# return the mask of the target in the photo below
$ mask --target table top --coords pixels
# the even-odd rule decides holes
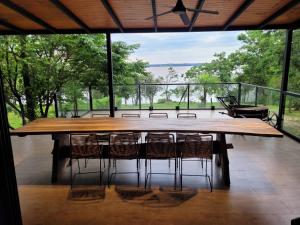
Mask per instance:
[[[90,132],[116,132],[125,131],[147,132],[151,131],[174,132],[199,132],[212,133],[237,134],[261,136],[272,137],[283,137],[283,134],[268,124],[258,119],[248,118],[224,119],[172,119],[136,118],[58,118],[44,118],[42,119],[38,119],[20,128],[11,131],[11,135],[25,136],[26,135],[53,134],[85,133]]]

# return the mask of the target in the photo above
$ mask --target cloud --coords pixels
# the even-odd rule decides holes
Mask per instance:
[[[112,37],[113,41],[124,41],[129,44],[139,43],[141,46],[135,53],[130,56],[130,60],[141,59],[147,61],[151,64],[156,63],[190,63],[209,62],[215,53],[224,52],[228,54],[239,48],[242,44],[237,40],[237,36],[242,32],[193,32],[191,33],[164,33],[120,34],[113,34]]]

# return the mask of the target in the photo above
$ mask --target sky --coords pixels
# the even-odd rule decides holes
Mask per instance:
[[[242,32],[239,31],[228,31],[224,32],[201,32],[179,33],[153,33],[119,34],[112,34],[112,41],[123,41],[129,44],[140,44],[140,48],[135,51],[135,53],[130,56],[130,60],[141,59],[147,61],[151,64],[180,63],[200,63],[209,62],[213,59],[213,55],[224,51],[228,54],[236,50],[241,47],[241,43],[237,40],[237,36]]]

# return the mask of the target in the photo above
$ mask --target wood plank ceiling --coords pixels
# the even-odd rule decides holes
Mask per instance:
[[[169,10],[176,4],[177,0],[25,0],[0,0],[0,34],[18,34],[55,33],[77,33],[118,32],[137,32],[198,31],[231,30],[264,29],[288,29],[300,27],[300,0],[183,0],[184,5],[189,8],[201,8],[205,10],[215,10],[220,13],[216,15],[202,13],[186,12],[191,23],[184,25],[178,14],[171,13],[154,19],[146,19],[146,18]]]

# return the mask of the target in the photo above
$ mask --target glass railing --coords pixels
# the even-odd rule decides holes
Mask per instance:
[[[240,103],[245,105],[266,106],[268,107],[270,112],[273,112],[277,114],[279,113],[279,112],[280,90],[267,87],[260,86],[249,84],[241,83]]]
[[[158,110],[162,109],[166,110],[191,109],[195,110],[200,109],[208,109],[212,108],[219,109],[223,109],[222,105],[218,102],[217,97],[232,95],[236,97],[240,102],[240,104],[258,106],[267,106],[271,114],[274,113],[279,114],[280,97],[281,93],[279,89],[270,88],[266,87],[243,83],[215,83],[195,84],[190,83],[188,84],[146,84],[124,85],[115,85],[114,88],[116,110],[147,110],[151,109]],[[92,109],[96,111],[101,110],[109,110],[109,105],[108,86],[102,86],[96,88],[76,89],[76,92],[64,91],[57,93],[57,105],[59,117],[71,117],[82,116]],[[300,93],[284,92],[285,100],[285,108],[282,120],[282,129],[296,137],[300,138]]]
[[[300,94],[296,93],[288,92],[284,92],[285,98],[285,108],[283,118],[283,127],[281,128],[287,132],[300,139]]]
[[[71,91],[69,90],[63,90],[58,93],[57,92],[56,98],[57,96],[57,106],[58,112],[57,112],[59,117],[79,117],[85,114],[90,111],[89,93],[88,89],[75,89]]]

